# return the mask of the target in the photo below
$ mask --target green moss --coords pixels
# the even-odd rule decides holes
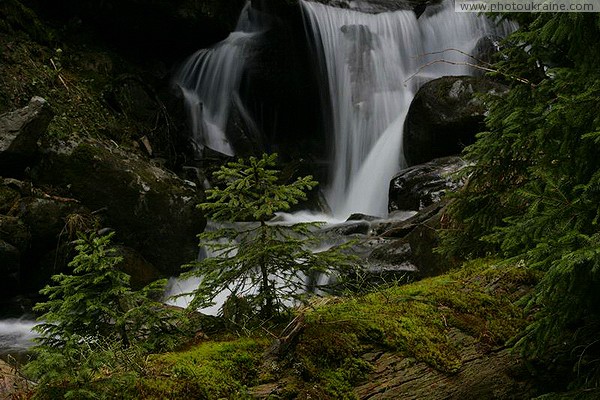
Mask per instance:
[[[301,355],[319,354],[309,358],[314,363],[325,365],[337,365],[347,357],[361,353],[361,345],[375,345],[390,350],[403,352],[407,355],[445,372],[456,372],[462,365],[460,350],[452,339],[452,332],[457,329],[491,346],[502,344],[516,334],[524,326],[525,317],[521,308],[514,304],[516,291],[520,285],[534,283],[536,278],[527,270],[521,267],[497,268],[485,261],[479,261],[448,275],[427,279],[410,285],[390,287],[364,296],[345,300],[318,308],[307,315],[307,326],[299,349]]]
[[[245,338],[234,341],[224,342],[207,342],[191,348],[186,351],[161,355],[151,362],[153,370],[152,377],[139,380],[137,388],[139,395],[146,399],[183,398],[213,399],[228,398],[242,399],[250,397],[247,392],[247,387],[257,384],[259,368],[262,354],[266,345],[266,341]]]
[[[382,351],[399,353],[411,358],[408,362],[425,362],[435,369],[452,374],[461,368],[463,361],[463,340],[472,340],[488,347],[500,346],[519,332],[525,325],[526,315],[516,303],[534,285],[539,277],[522,266],[498,267],[491,260],[478,260],[446,275],[428,279],[408,285],[383,288],[367,295],[335,299],[306,313],[304,330],[295,347],[282,362],[280,381],[286,384],[273,398],[290,399],[320,398],[355,399],[354,387],[366,378],[372,367],[365,354]]]

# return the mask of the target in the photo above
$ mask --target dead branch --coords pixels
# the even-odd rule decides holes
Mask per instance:
[[[404,83],[406,83],[417,75],[424,69],[432,65],[439,63],[444,63],[454,65],[468,66],[488,72],[493,72],[502,74],[506,77],[528,85],[535,88],[535,84],[524,78],[518,77],[504,73],[496,69],[486,67],[467,62],[459,62],[442,59],[429,62],[418,68],[417,71],[405,80]]]

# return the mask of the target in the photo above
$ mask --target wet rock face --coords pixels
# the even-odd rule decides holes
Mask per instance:
[[[309,50],[301,9],[297,0],[257,0],[252,2],[253,8],[260,12],[269,27],[246,50],[248,54],[239,92],[239,99],[234,99],[227,131],[238,155],[260,154],[265,151],[279,153],[282,160],[299,159],[306,158],[308,154],[318,157],[325,155],[325,136],[320,125],[321,107],[319,103],[319,86],[311,61],[312,56]]]
[[[52,118],[53,113],[48,103],[42,97],[33,97],[27,106],[21,109],[0,115],[0,169],[3,175],[18,176],[22,174],[23,170],[33,159],[38,151],[38,147],[37,143],[40,138],[45,132]]]
[[[18,249],[14,246],[0,239],[0,277],[3,277],[0,281],[0,289],[3,293],[2,296],[11,296],[15,294],[18,287],[19,281],[20,260],[21,255]]]
[[[0,208],[0,288],[0,299],[5,299],[17,294],[35,293],[49,282],[50,276],[62,271],[68,260],[61,264],[55,255],[49,256],[70,241],[68,223],[70,216],[89,214],[88,210],[73,199],[69,199],[52,196],[24,181],[6,178],[0,180],[0,202],[5,206]],[[44,258],[49,261],[44,265]]]
[[[169,61],[182,57],[197,48],[206,47],[226,37],[234,26],[240,11],[245,4],[245,0],[150,0],[142,2],[135,0],[56,0],[52,1],[40,0],[29,0],[34,7],[52,18],[67,24],[72,30],[83,29],[92,29],[96,35],[117,48],[134,56]]]
[[[480,96],[486,94],[501,94],[507,91],[505,87],[488,79],[480,77],[443,77],[429,82],[422,86],[417,93],[410,106],[404,126],[403,146],[407,164],[411,166],[424,163],[436,158],[459,154],[464,147],[474,142],[476,133],[485,130],[484,120],[487,110],[486,106]]]
[[[182,265],[196,258],[198,247],[196,236],[204,227],[204,219],[196,207],[200,200],[200,194],[197,188],[188,184],[173,174],[155,166],[144,159],[121,149],[112,144],[90,139],[72,142],[57,142],[46,149],[42,162],[35,172],[36,183],[54,185],[67,191],[84,205],[102,216],[106,224],[117,231],[117,239],[137,251],[163,274],[178,274]]]
[[[464,183],[464,179],[459,178],[453,175],[467,165],[465,161],[458,157],[445,157],[447,158],[436,159],[424,164],[414,166],[402,171],[393,178],[390,183],[388,209],[390,213],[399,210],[420,210],[430,205],[439,201],[447,192],[454,191],[461,187]]]
[[[385,274],[415,279],[439,275],[449,270],[453,265],[453,261],[441,256],[433,251],[439,242],[439,235],[437,231],[441,226],[441,222],[446,202],[442,201],[433,204],[407,220],[390,224],[386,226],[375,227],[374,232],[379,233],[381,240],[373,248],[367,258],[367,262],[370,266],[370,273],[374,275]]]

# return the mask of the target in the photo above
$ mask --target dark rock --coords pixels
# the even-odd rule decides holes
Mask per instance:
[[[51,282],[51,276],[62,273],[72,274],[73,270],[67,266],[76,254],[74,241],[70,240],[68,236],[64,235],[56,239],[53,247],[36,250],[37,256],[34,257],[31,253],[27,255],[24,267],[21,273],[21,286],[20,290],[21,294],[36,293],[42,288]]]
[[[170,62],[182,57],[198,48],[206,47],[224,38],[234,27],[245,0],[151,0],[140,3],[136,0],[56,0],[51,2],[44,0],[29,0],[42,14],[68,26],[74,35],[91,30],[95,37],[101,39],[130,56],[142,58],[158,59]]]
[[[31,237],[27,227],[19,218],[11,216],[0,215],[0,239],[14,246],[22,253],[26,252],[30,246],[30,241]]]
[[[172,173],[157,167],[142,158],[108,143],[88,139],[77,142],[54,143],[47,149],[37,174],[37,182],[58,186],[69,191],[87,207],[93,210],[105,209],[104,216],[106,225],[113,227],[117,232],[117,240],[136,250],[164,274],[179,274],[181,265],[196,258],[198,247],[196,236],[204,227],[204,219],[195,205],[201,201],[199,189],[187,184]]]
[[[42,97],[33,97],[27,106],[18,110],[0,115],[0,170],[6,175],[13,175],[20,176],[24,168],[31,163],[38,150],[37,143],[41,136],[46,132],[48,125],[52,119],[53,113],[48,103]]]
[[[367,262],[370,266],[369,271],[373,274],[380,272],[410,273],[411,280],[438,275],[447,271],[454,266],[452,261],[434,252],[434,248],[438,245],[439,239],[438,231],[444,208],[437,203],[424,211],[423,215],[414,217],[404,222],[405,225],[394,227],[395,234],[391,235],[392,228],[387,232],[386,237],[403,236],[399,239],[391,240],[384,240],[375,246],[367,258]]]
[[[411,248],[410,260],[416,265],[419,270],[418,276],[421,278],[439,275],[448,271],[455,266],[453,261],[434,252],[434,249],[438,246],[440,238],[438,230],[441,226],[441,219],[443,215],[443,210],[416,227],[405,237]]]
[[[85,208],[78,204],[73,202],[67,202],[49,198],[26,197],[19,200],[18,204],[15,210],[15,215],[28,227],[31,234],[31,243],[35,253],[42,254],[56,247],[61,236],[66,236],[68,228],[67,223],[69,216],[76,214],[85,214],[89,213]]]
[[[115,248],[118,256],[122,257],[123,261],[118,265],[119,269],[131,276],[130,282],[131,286],[134,290],[138,290],[155,281],[161,277],[160,272],[140,254],[135,250],[131,248],[117,245]]]
[[[506,91],[505,87],[488,79],[480,77],[441,77],[427,83],[420,88],[410,106],[404,127],[403,145],[407,163],[411,166],[424,163],[436,158],[459,154],[464,147],[474,142],[475,134],[485,129],[484,120],[487,109],[479,94],[500,94]]]
[[[75,216],[88,215],[89,211],[75,202],[62,201],[51,198],[32,197],[22,197],[14,211],[16,217],[26,225],[31,238],[29,246],[22,256],[22,267],[20,273],[20,289],[21,293],[37,292],[48,283],[52,275],[61,272],[70,259],[70,229],[69,222],[79,218]]]
[[[404,237],[414,229],[415,227],[436,215],[448,203],[444,200],[439,201],[441,202],[434,203],[416,213],[416,214],[404,220],[394,221],[382,221],[372,226],[373,230],[373,234],[385,238],[399,238]]]
[[[359,213],[355,213],[350,215],[346,221],[373,221],[381,218],[380,217],[374,216]]]
[[[20,197],[20,195],[18,191],[4,184],[0,184],[0,214],[7,214],[12,208]]]
[[[320,119],[321,113],[319,85],[311,63],[312,58],[308,45],[301,9],[297,0],[256,0],[251,3],[259,11],[269,27],[248,47],[245,69],[240,86],[240,100],[243,107],[236,106],[237,110],[245,112],[249,117],[243,119],[258,128],[262,136],[261,142],[254,140],[254,146],[249,150],[256,151],[278,152],[282,161],[306,158],[307,154],[322,158],[326,156],[325,136]],[[255,128],[251,127],[247,136],[251,139],[257,135],[253,132]]]
[[[238,95],[234,95],[230,107],[230,114],[227,122],[226,133],[227,139],[235,150],[236,155],[242,157],[247,157],[253,155],[258,155],[265,152],[265,146],[263,142],[263,138],[260,130]]]
[[[0,295],[0,319],[13,318],[22,318],[25,316],[34,315],[32,309],[36,303],[42,300],[39,295],[27,296],[18,294],[12,297],[4,295]],[[32,317],[33,320],[36,317]],[[17,283],[15,283],[16,288]]]
[[[324,229],[324,232],[331,232],[337,235],[346,236],[358,234],[363,235],[367,235],[370,230],[370,223],[367,221],[352,221],[340,224],[333,227]]]
[[[0,4],[0,30],[8,33],[12,35],[24,33],[28,34],[32,39],[41,42],[49,42],[51,36],[46,26],[42,23],[34,12],[17,0],[3,0]]]
[[[133,119],[142,122],[149,122],[157,119],[157,115],[160,111],[160,104],[157,104],[156,95],[151,87],[143,81],[140,77],[131,75],[121,75],[115,79],[115,83],[105,92],[105,99],[111,106],[116,111],[123,114],[129,119]]]
[[[434,203],[439,202],[446,193],[450,191],[455,191],[464,184],[464,179],[457,178],[454,174],[468,164],[459,157],[445,157],[447,158],[436,159],[424,164],[414,166],[402,171],[393,178],[390,183],[388,209],[390,213],[397,210],[420,210]]]
[[[18,249],[14,246],[0,239],[0,297],[7,298],[14,295],[18,292],[19,284],[19,278],[21,255]]]

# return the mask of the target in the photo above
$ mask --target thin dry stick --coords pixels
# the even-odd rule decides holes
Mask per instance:
[[[69,93],[70,90],[66,82],[63,78],[58,69],[53,59],[51,58],[50,57],[50,61],[53,67],[57,72],[57,75],[60,81]]]
[[[509,78],[528,85],[535,88],[535,85],[528,80],[524,78],[518,77],[504,73],[496,69],[489,68],[478,65],[472,63],[464,62],[458,62],[442,59],[432,61],[420,67],[417,71],[404,81],[404,84],[420,73],[424,69],[434,64],[441,63],[445,63],[453,65],[457,65],[468,66],[489,72],[494,72],[499,73]]]
[[[494,72],[499,73],[511,79],[517,80],[519,82],[527,84],[533,87],[536,86],[525,78],[518,77],[501,72],[497,69],[491,68],[492,64],[488,63],[461,50],[454,48],[448,48],[440,51],[421,54],[413,57],[417,59],[430,55],[442,54],[449,51],[457,52],[466,56],[485,66],[466,62],[459,62],[442,59],[432,61],[420,67],[417,71],[404,81],[405,83],[412,79],[424,69],[436,63],[445,63],[453,65],[459,65],[468,66],[488,72]]]
[[[451,51],[457,52],[466,56],[478,62],[479,63],[485,64],[490,67],[493,65],[489,63],[459,49],[453,48],[449,48],[439,51],[426,53],[418,55],[412,58],[418,59],[429,55],[433,55],[442,54],[446,52]]]

